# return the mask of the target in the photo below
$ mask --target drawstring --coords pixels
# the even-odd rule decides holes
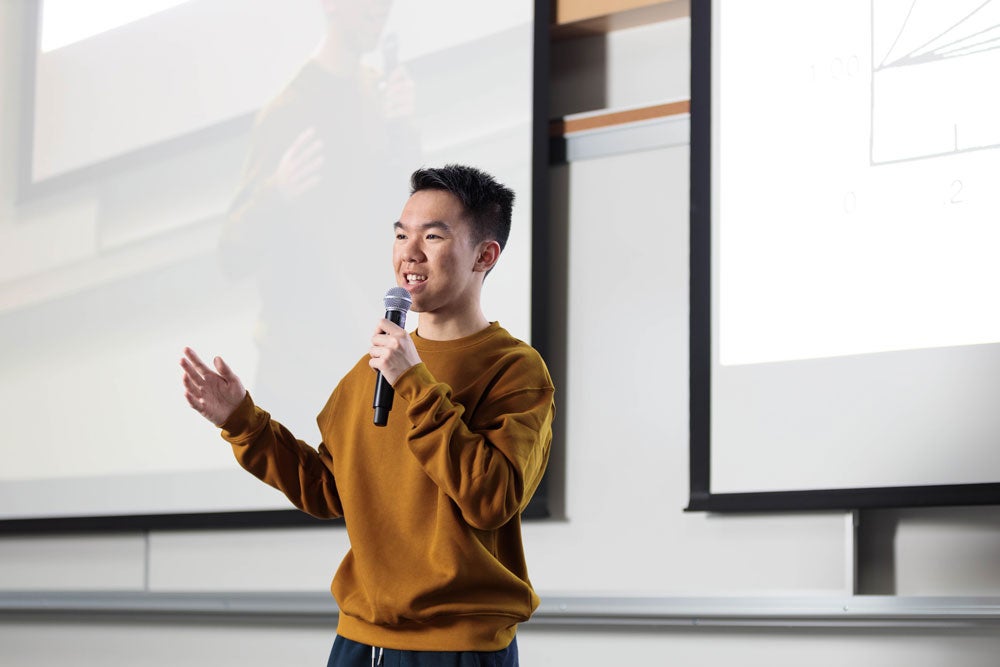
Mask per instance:
[[[376,647],[372,646],[372,667],[377,667],[383,664],[383,648],[378,648],[377,660],[376,657]]]

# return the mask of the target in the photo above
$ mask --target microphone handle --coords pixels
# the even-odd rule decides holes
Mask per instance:
[[[394,391],[392,387],[379,370],[376,379],[376,386],[373,403],[374,415],[373,423],[377,426],[386,426],[389,413],[392,407],[394,396]],[[386,312],[385,318],[398,325],[402,326],[406,314],[402,311],[393,309]]]

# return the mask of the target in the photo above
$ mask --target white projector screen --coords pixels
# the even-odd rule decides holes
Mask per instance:
[[[993,83],[1000,68],[1000,1],[860,0],[838,3],[714,0],[710,19],[701,9],[693,54],[693,91],[710,100],[692,133],[692,183],[701,178],[692,202],[692,298],[699,316],[693,317],[692,372],[708,378],[704,384],[693,380],[692,400],[708,401],[692,433],[692,506],[737,509],[894,504],[1000,502],[1000,312],[995,306],[1000,280],[1000,190],[994,186],[1000,163],[1000,88]],[[717,501],[695,500],[696,491]]]
[[[216,430],[186,406],[178,361],[184,346],[227,359],[259,403],[305,442],[320,444],[315,418],[337,381],[365,352],[387,288],[395,284],[390,264],[393,225],[408,195],[408,176],[415,168],[455,162],[480,166],[516,191],[511,239],[483,292],[485,313],[523,340],[531,340],[533,222],[537,122],[534,110],[535,4],[532,0],[485,4],[451,0],[207,0],[86,3],[85,22],[77,15],[81,3],[55,0],[41,4],[33,62],[34,109],[25,120],[27,189],[18,228],[5,236],[0,275],[0,395],[6,429],[0,445],[0,526],[143,526],[113,518],[245,515],[292,509],[287,500],[240,469]],[[278,170],[293,158],[308,175],[286,188]],[[247,120],[239,137],[217,129],[241,116]],[[324,37],[350,48],[321,50]]]

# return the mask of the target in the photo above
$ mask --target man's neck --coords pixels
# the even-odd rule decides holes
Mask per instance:
[[[490,326],[490,322],[480,310],[465,317],[441,317],[434,313],[423,313],[419,314],[418,333],[420,337],[429,340],[442,341],[455,340],[469,336],[484,330]]]

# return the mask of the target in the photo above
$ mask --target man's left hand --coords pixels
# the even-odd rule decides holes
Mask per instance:
[[[381,372],[390,385],[394,385],[399,377],[410,368],[420,363],[421,360],[409,335],[404,329],[387,319],[381,319],[372,338],[372,345],[369,352],[370,357],[369,366],[373,369]]]

